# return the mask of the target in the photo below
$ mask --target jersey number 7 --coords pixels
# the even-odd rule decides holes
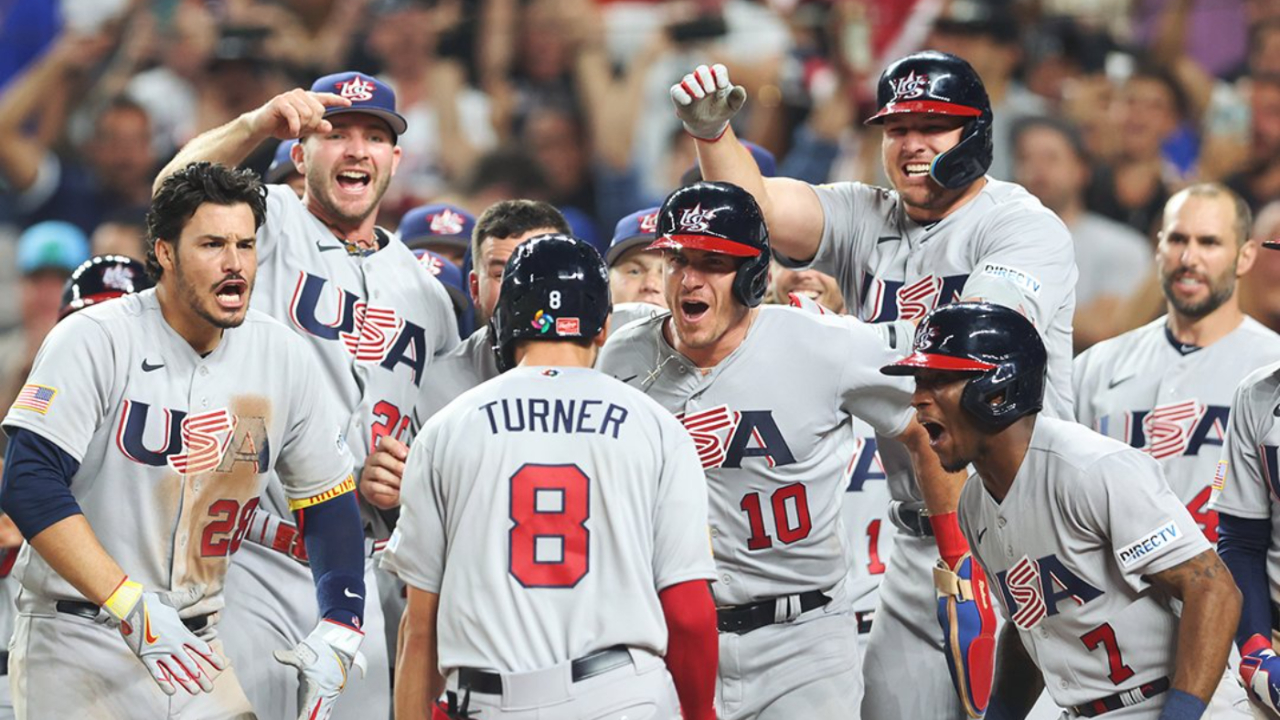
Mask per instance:
[[[575,586],[589,571],[589,531],[585,525],[589,515],[589,479],[577,465],[545,465],[525,464],[510,479],[510,517],[514,524],[509,533],[509,571],[524,587],[567,588]]]

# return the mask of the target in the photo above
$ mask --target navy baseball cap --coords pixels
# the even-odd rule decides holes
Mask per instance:
[[[462,273],[458,266],[446,258],[432,251],[419,248],[412,251],[422,265],[443,284],[453,302],[456,314],[460,314],[466,311],[470,306],[470,296],[464,284]]]
[[[264,182],[271,184],[281,182],[291,174],[298,172],[291,156],[292,147],[298,143],[298,139],[289,139],[280,143],[275,152],[273,159],[264,176]]]
[[[607,264],[611,267],[630,249],[639,245],[647,246],[656,239],[658,219],[660,207],[650,207],[626,216],[617,223],[611,243],[605,255]]]
[[[28,275],[38,271],[49,269],[62,271],[69,275],[90,257],[90,247],[88,239],[84,232],[76,226],[62,221],[44,221],[30,226],[20,236],[17,245],[17,265],[21,274]]]
[[[386,121],[397,136],[403,134],[408,126],[405,118],[396,112],[396,94],[389,86],[372,76],[357,72],[344,72],[321,77],[310,86],[313,92],[333,93],[350,100],[352,104],[348,107],[331,107],[326,110],[325,117],[343,113],[360,112],[373,115]]]
[[[404,215],[400,223],[398,231],[402,242],[412,249],[422,247],[429,243],[455,245],[464,249],[469,247],[476,221],[475,217],[465,210],[454,205],[441,203],[414,208]]]

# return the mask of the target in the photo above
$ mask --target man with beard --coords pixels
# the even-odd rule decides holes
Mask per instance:
[[[868,323],[892,323],[896,334],[909,338],[916,322],[934,307],[961,300],[984,300],[1020,310],[1034,322],[1049,350],[1046,411],[1057,418],[1071,418],[1071,328],[1077,276],[1071,238],[1062,222],[1021,187],[985,176],[992,159],[992,109],[981,79],[963,58],[924,50],[895,61],[884,70],[877,85],[878,112],[866,123],[883,126],[882,159],[892,190],[849,181],[818,186],[782,177],[764,178],[728,123],[746,101],[746,91],[730,82],[727,68],[701,66],[670,89],[677,113],[695,140],[704,178],[741,185],[760,202],[780,262],[795,267],[810,266],[837,278],[848,313]],[[989,603],[968,593],[971,564],[954,515],[962,476],[930,486],[913,478],[905,450],[888,439],[878,444],[893,500],[889,513],[899,531],[894,557],[881,586],[881,604],[869,637],[865,666],[866,692],[861,712],[866,720],[910,718],[956,718],[981,715],[988,691],[994,617]],[[913,677],[913,692],[900,692],[901,676]]]
[[[1074,377],[1077,421],[1147,453],[1161,465],[1168,483],[1211,542],[1218,541],[1217,514],[1207,507],[1216,465],[1224,439],[1232,396],[1242,378],[1280,357],[1280,336],[1241,312],[1236,295],[1237,279],[1249,272],[1258,251],[1257,242],[1250,239],[1252,220],[1248,205],[1232,191],[1218,184],[1197,184],[1176,193],[1165,206],[1156,257],[1168,314],[1142,327],[1095,345],[1075,359]],[[1226,673],[1214,698],[1215,707],[1226,708],[1245,697],[1232,672]]]
[[[269,474],[278,479],[300,524],[306,521],[306,543],[321,619],[296,648],[275,657],[298,670],[308,717],[325,719],[353,664],[360,664],[362,601],[362,541],[350,452],[340,438],[339,415],[327,397],[314,391],[322,371],[308,347],[279,323],[249,307],[256,276],[257,232],[266,210],[263,188],[254,174],[201,162],[175,172],[159,187],[148,220],[148,269],[156,288],[78,311],[56,326],[44,343],[26,385],[3,422],[9,438],[0,503],[29,542],[18,562],[22,590],[10,664],[18,719],[181,717],[247,720],[256,717],[215,637],[229,557],[237,550]]]
[[[295,89],[189,142],[159,177],[190,161],[202,159],[237,164],[267,138],[300,138],[291,151],[292,162],[307,181],[301,200],[287,185],[268,185],[266,219],[258,233],[260,273],[253,306],[283,322],[303,338],[319,358],[324,372],[311,390],[337,401],[358,472],[370,451],[384,435],[408,442],[414,430],[411,411],[426,381],[427,365],[457,344],[456,322],[446,290],[399,240],[375,225],[379,204],[402,155],[396,141],[406,128],[391,89],[371,76],[348,71],[315,80],[310,91]],[[269,647],[304,635],[317,610],[306,583],[305,557],[278,483],[270,483],[263,499],[264,512],[256,516],[227,581],[241,601],[226,608],[224,637],[230,656],[242,671],[246,690],[261,720],[284,720],[297,716],[292,682],[269,658]],[[370,602],[366,617],[368,673],[355,682],[337,710],[339,717],[383,717],[390,713],[388,656],[380,604]],[[390,531],[375,510],[364,507],[369,536],[386,537]],[[365,582],[373,598],[378,595],[369,540]]]
[[[944,469],[955,471],[973,466],[959,502],[960,523],[977,560],[992,579],[1003,618],[988,720],[1021,720],[1045,690],[1067,718],[1122,718],[1126,720],[1199,720],[1222,675],[1242,602],[1228,571],[1149,455],[1072,422],[1041,416],[1045,384],[1046,351],[1034,326],[1018,312],[995,304],[962,302],[939,308],[922,320],[911,355],[882,369],[886,375],[915,377],[914,408]]]

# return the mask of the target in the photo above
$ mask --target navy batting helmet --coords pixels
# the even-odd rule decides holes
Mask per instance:
[[[887,375],[912,375],[920,368],[976,374],[965,384],[960,403],[985,428],[992,431],[1004,428],[1019,418],[1041,410],[1043,402],[1047,357],[1043,342],[1032,323],[1016,310],[988,303],[955,303],[938,308],[925,317],[917,329],[911,355],[880,370]]]
[[[969,118],[958,145],[934,157],[930,167],[930,175],[941,186],[951,189],[961,188],[983,177],[992,162],[992,112],[989,99],[981,79],[968,62],[957,56],[942,52],[926,50],[909,55],[896,61],[885,69],[877,84],[877,112],[865,124],[881,124],[885,116],[906,113],[931,113]]]
[[[515,343],[521,340],[544,340],[591,339],[601,332],[612,309],[608,279],[608,269],[597,250],[588,243],[564,234],[545,234],[531,238],[520,244],[509,258],[504,270],[498,302],[490,322],[498,368],[503,372],[515,367]]]
[[[769,264],[771,257],[768,232],[761,210],[752,195],[738,186],[724,182],[699,182],[678,189],[669,195],[663,204],[658,217],[657,239],[647,248],[652,250],[689,248],[747,258],[739,267],[733,283],[734,296],[748,308],[761,304],[767,288]]]
[[[151,288],[153,284],[142,263],[122,255],[98,255],[87,260],[74,270],[64,287],[59,315],[60,319],[76,311],[107,300]]]

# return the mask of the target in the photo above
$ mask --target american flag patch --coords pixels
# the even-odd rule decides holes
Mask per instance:
[[[1217,464],[1213,480],[1212,479],[1211,487],[1213,490],[1220,491],[1224,489],[1227,472],[1228,464],[1227,460],[1220,460]]]
[[[55,388],[31,383],[24,385],[13,404],[11,409],[22,409],[34,411],[42,415],[46,414],[57,392]]]

